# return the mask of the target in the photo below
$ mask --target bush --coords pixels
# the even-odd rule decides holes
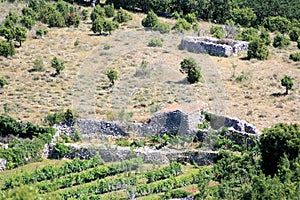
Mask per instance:
[[[67,146],[62,143],[56,143],[55,146],[54,150],[56,150],[53,152],[57,153],[58,159],[61,159],[70,154],[72,151],[70,147],[71,146]]]
[[[186,21],[186,19],[180,18],[176,21],[176,22],[173,28],[175,30],[182,32],[185,30],[191,30],[192,26],[189,22]]]
[[[246,28],[248,29],[244,29],[242,32],[238,34],[236,39],[244,41],[249,41],[249,42],[254,40],[255,39],[259,38],[258,31],[257,29],[253,28]]]
[[[282,33],[282,34],[286,33],[290,30],[291,22],[287,19],[283,17],[277,16],[275,17],[270,17],[266,18],[263,22],[263,26],[273,32],[276,31],[278,31]]]
[[[246,8],[248,7],[244,8],[240,8],[234,9],[231,11],[231,17],[235,23],[245,27],[249,27],[254,24],[257,18],[257,17],[254,11],[250,8]]]
[[[12,41],[8,42],[4,41],[0,41],[0,56],[2,56],[6,57],[15,55],[16,53],[15,47]]]
[[[113,12],[115,12],[114,9],[114,5],[112,4],[110,5],[105,5],[104,8],[106,17],[113,17],[115,13]]]
[[[299,156],[300,148],[300,126],[296,124],[289,124],[291,125],[285,124],[280,123],[275,125],[270,128],[265,129],[260,137],[259,145],[262,158],[262,168],[264,173],[268,175],[275,175],[278,171],[278,165],[280,160],[285,156],[287,156],[289,160],[292,160]]]
[[[290,54],[289,58],[294,61],[297,62],[295,61],[300,61],[300,52],[298,52]]]
[[[261,39],[254,39],[253,41],[249,43],[248,52],[247,51],[248,59],[250,59],[255,58],[259,60],[266,60],[268,58],[269,52],[268,48],[267,47]]]
[[[121,8],[117,11],[117,13],[113,20],[118,22],[119,23],[128,22],[126,21],[132,20],[132,16],[126,11]]]
[[[187,79],[190,83],[194,83],[199,82],[202,76],[201,73],[201,69],[196,62],[195,59],[191,58],[185,58],[184,60],[180,62],[180,66],[181,66],[180,72],[183,73],[187,74]]]
[[[0,77],[0,88],[3,88],[6,84],[7,86],[7,82],[5,78],[4,77]]]
[[[274,38],[273,43],[273,45],[276,49],[278,47],[282,48],[280,47],[285,47],[289,45],[290,45],[290,40],[288,38],[281,34],[277,34]]]
[[[296,27],[294,27],[289,33],[290,40],[293,41],[297,41],[299,39],[300,33],[300,28]]]
[[[142,21],[142,25],[145,27],[149,27],[153,28],[157,26],[159,22],[158,20],[158,16],[151,10],[150,10],[147,15]]]
[[[41,28],[37,30],[36,31],[36,35],[41,37],[47,34],[48,32],[48,30],[46,29]]]
[[[163,40],[160,38],[153,38],[153,40],[152,38],[148,44],[149,47],[162,47],[163,45]]]
[[[167,24],[162,23],[158,23],[154,28],[154,30],[156,30],[160,32],[161,34],[165,34],[170,32],[171,30],[170,26]]]
[[[184,198],[190,196],[188,195],[192,195],[193,194],[182,189],[176,189],[178,190],[173,190],[169,192],[168,192],[164,195],[164,199],[179,198]]]
[[[62,72],[61,71],[65,69],[65,61],[60,60],[56,57],[54,57],[51,61],[51,67],[53,67],[56,71],[56,75],[58,75]]]
[[[219,38],[224,38],[225,36],[225,34],[223,32],[221,27],[219,26],[212,26],[211,25],[210,32],[212,35],[212,36],[221,39]]]
[[[39,58],[35,59],[34,63],[33,70],[37,72],[41,72],[45,71],[45,67],[43,61],[43,59],[42,59]]]

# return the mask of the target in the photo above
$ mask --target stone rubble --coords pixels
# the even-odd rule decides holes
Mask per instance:
[[[233,40],[229,39],[219,39],[207,37],[199,37],[185,36],[181,41],[180,47],[189,51],[197,53],[206,53],[217,56],[222,56],[227,57],[241,53],[247,52],[248,50],[249,42]]]

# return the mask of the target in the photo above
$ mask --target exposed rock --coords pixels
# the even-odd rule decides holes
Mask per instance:
[[[7,163],[6,159],[4,159],[0,158],[0,171],[2,171],[6,169],[6,165]]]
[[[236,55],[239,53],[247,52],[249,43],[250,42],[232,40],[228,39],[220,39],[205,37],[196,37],[186,36],[181,40],[181,44],[180,45],[182,49],[185,49],[192,52],[201,53],[208,53],[212,55],[228,57],[229,56]]]

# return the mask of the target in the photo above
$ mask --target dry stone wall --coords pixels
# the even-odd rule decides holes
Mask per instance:
[[[249,42],[241,41],[226,39],[219,39],[207,37],[197,37],[185,36],[181,41],[180,47],[189,51],[197,53],[207,53],[212,55],[228,57],[233,55],[237,55],[239,53],[243,53],[248,51],[248,48]]]

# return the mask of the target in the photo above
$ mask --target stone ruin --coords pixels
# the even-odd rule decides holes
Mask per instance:
[[[185,49],[192,52],[199,53],[207,53],[211,55],[227,57],[241,53],[244,53],[248,51],[249,42],[235,40],[229,39],[219,39],[207,37],[199,37],[185,36],[181,41],[180,47],[181,49]]]

